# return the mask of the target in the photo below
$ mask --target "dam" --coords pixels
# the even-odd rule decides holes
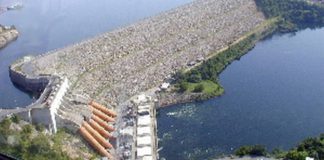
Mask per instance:
[[[98,97],[102,98],[106,101],[111,101],[118,103],[126,100],[131,96],[159,85],[165,80],[169,78],[172,73],[186,67],[189,62],[197,59],[197,57],[206,56],[225,47],[233,41],[244,35],[246,32],[250,31],[264,20],[263,14],[257,11],[254,1],[250,0],[210,1],[197,1],[176,9],[142,21],[137,23],[99,36],[88,40],[59,50],[46,53],[21,66],[22,71],[29,75],[50,74],[54,73],[66,75],[71,82],[71,86],[73,91],[87,94],[92,97]]]
[[[10,68],[11,72],[20,74],[10,77],[13,82],[28,90],[35,91],[38,87],[29,89],[25,79],[27,77],[39,78],[43,75],[63,77],[68,80],[68,90],[59,105],[57,114],[54,118],[67,120],[56,123],[58,127],[73,126],[69,128],[76,128],[95,149],[105,157],[116,157],[124,159],[156,159],[156,136],[155,103],[154,95],[159,85],[170,80],[175,72],[189,67],[191,63],[202,59],[206,59],[212,54],[226,47],[264,22],[266,18],[257,10],[254,0],[198,0],[189,4],[130,25],[64,48],[48,52],[30,59],[21,63],[15,64]],[[116,129],[109,131],[116,138],[111,146],[90,128],[95,128],[96,124],[90,125],[94,121],[101,125],[110,124]],[[101,114],[103,110],[90,108],[92,100],[96,100],[101,104],[116,112],[117,117]],[[76,101],[78,95],[85,98],[85,102]],[[114,147],[112,156],[104,151]],[[100,136],[106,135],[105,139],[111,138],[103,131]],[[102,117],[102,121],[97,120],[92,115]],[[150,145],[142,142],[149,139]],[[85,112],[75,112],[77,108]],[[71,107],[75,105],[82,105],[78,108]],[[137,97],[138,101],[134,101],[132,97]],[[93,138],[101,140],[95,142]],[[75,122],[72,117],[77,117]],[[145,96],[141,96],[143,92]],[[112,122],[111,118],[115,118]]]

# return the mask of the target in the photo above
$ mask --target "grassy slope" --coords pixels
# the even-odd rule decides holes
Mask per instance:
[[[62,160],[81,159],[86,157],[72,158],[65,152],[63,148],[66,148],[65,143],[68,142],[72,142],[74,139],[73,135],[69,134],[65,130],[61,129],[54,135],[49,135],[44,132],[44,127],[40,126],[34,126],[25,122],[21,121],[15,116],[10,119],[8,118],[0,122],[0,152],[4,154],[10,155],[16,158],[25,160],[34,159],[40,160],[57,159]],[[78,150],[77,153],[83,152]],[[87,151],[83,153],[90,153]],[[96,156],[94,153],[92,156]]]
[[[179,89],[179,83],[186,83],[187,87],[181,91],[189,93],[194,92],[196,86],[201,85],[203,86],[202,95],[200,98],[205,99],[213,97],[222,95],[224,93],[224,89],[222,87],[218,82],[217,78],[214,79],[210,78],[212,73],[205,73],[210,75],[208,77],[204,77],[198,82],[192,82],[189,77],[195,72],[201,73],[205,71],[205,68],[213,68],[215,74],[220,74],[230,63],[239,58],[245,54],[251,49],[252,49],[257,42],[261,39],[272,33],[276,29],[276,25],[278,21],[278,18],[273,18],[267,20],[258,26],[253,30],[247,33],[243,36],[234,42],[229,46],[226,47],[221,50],[211,54],[205,62],[197,64],[197,65],[183,72],[181,76],[177,79],[177,83],[174,87]]]

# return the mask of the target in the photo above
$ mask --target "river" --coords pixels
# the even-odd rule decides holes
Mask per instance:
[[[256,47],[249,53],[233,63],[220,75],[220,80],[226,91],[222,97],[202,102],[177,105],[162,109],[158,114],[158,134],[160,139],[161,155],[169,160],[176,159],[202,159],[223,153],[230,153],[241,145],[262,144],[270,149],[277,148],[288,149],[304,138],[310,136],[315,136],[324,132],[324,65],[323,61],[324,57],[324,29],[308,30],[299,31],[296,35],[287,34],[282,36],[276,36],[258,43]],[[153,1],[139,0],[98,0],[94,2],[89,0],[21,0],[23,9],[6,12],[0,15],[0,24],[9,25],[15,25],[20,33],[19,38],[0,51],[0,106],[6,107],[25,106],[34,100],[32,96],[20,91],[10,81],[8,73],[8,66],[17,59],[27,55],[38,55],[47,51],[63,47],[111,30],[133,23],[139,20],[159,13],[189,2],[192,0],[157,0]],[[0,5],[13,4],[13,0],[1,0]]]
[[[259,42],[254,49],[237,61],[228,66],[220,76],[220,81],[226,91],[223,96],[205,101],[171,106],[158,111],[158,127],[159,145],[162,149],[159,156],[168,160],[191,159],[205,159],[223,154],[231,153],[240,146],[259,144],[266,146],[270,151],[275,148],[288,149],[307,137],[316,136],[324,132],[324,28],[313,30],[307,29],[294,34],[276,35],[271,38]]]
[[[0,51],[0,107],[7,107],[25,106],[35,100],[32,95],[22,92],[14,86],[12,84],[9,77],[8,67],[11,63],[20,58],[27,55],[38,55],[48,51],[66,46],[92,37],[101,33],[110,31],[118,28],[171,9],[192,1],[193,0],[156,0],[152,1],[142,0],[97,0],[95,1],[87,0],[0,0],[0,6],[6,6],[18,3],[23,3],[23,9],[6,12],[0,15],[0,24],[5,25],[15,25],[20,34],[19,38]]]

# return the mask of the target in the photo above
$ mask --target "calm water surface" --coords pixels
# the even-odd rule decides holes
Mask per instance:
[[[240,60],[233,63],[219,76],[226,93],[221,97],[198,103],[192,103],[174,106],[160,110],[158,118],[158,133],[160,140],[160,147],[164,147],[159,155],[169,160],[190,159],[204,159],[222,153],[230,153],[242,145],[264,144],[270,150],[275,148],[288,149],[306,137],[319,135],[324,132],[324,29],[306,30],[299,32],[295,35],[274,36],[273,38],[258,43],[254,49]]]
[[[47,51],[62,47],[97,35],[137,21],[142,19],[176,7],[189,2],[193,0],[156,0],[152,1],[142,0],[98,0],[94,1],[90,0],[22,0],[18,1],[12,0],[0,0],[0,6],[6,6],[20,1],[24,6],[21,10],[10,11],[0,15],[0,24],[7,25],[15,25],[20,33],[18,40],[12,43],[4,49],[0,51],[0,106],[6,107],[21,106],[31,103],[34,100],[27,94],[22,92],[13,86],[9,78],[8,66],[17,59],[26,55],[37,55]]]
[[[225,96],[200,103],[194,103],[173,106],[159,111],[158,124],[159,136],[162,140],[160,144],[163,149],[160,154],[168,159],[185,159],[192,158],[203,159],[219,153],[229,153],[240,145],[255,144],[263,144],[271,149],[276,147],[286,149],[294,145],[303,138],[324,132],[324,29],[299,31],[296,36],[286,35],[280,37],[276,36],[271,39],[259,43],[250,53],[228,67],[220,76],[221,82],[226,91]],[[7,12],[0,16],[0,24],[9,25],[15,25],[21,34],[19,39],[0,51],[0,106],[23,106],[33,101],[31,97],[15,88],[11,83],[8,74],[8,65],[24,55],[37,55],[50,50],[63,47],[67,45],[134,22],[144,18],[189,2],[192,0],[156,0],[152,1],[140,0],[99,0],[95,1],[85,0],[22,0],[24,8],[20,10]],[[13,0],[0,0],[0,5],[12,4]]]

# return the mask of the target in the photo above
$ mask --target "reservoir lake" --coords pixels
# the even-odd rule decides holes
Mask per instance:
[[[275,148],[284,149],[289,149],[305,138],[318,135],[324,132],[324,28],[312,30],[308,29],[293,34],[277,35],[257,43],[256,47],[238,61],[235,61],[224,70],[219,76],[221,85],[225,88],[225,93],[220,97],[201,102],[182,104],[167,107],[159,110],[157,119],[158,125],[159,147],[161,148],[160,155],[168,160],[191,159],[205,159],[223,154],[231,153],[240,146],[260,144],[266,146],[269,151]]]
[[[38,55],[49,51],[67,46],[109,31],[134,23],[138,21],[185,4],[193,0],[156,0],[152,1],[140,0],[98,0],[96,1],[86,0],[0,0],[0,7],[7,7],[19,3],[23,5],[21,9],[4,12],[2,15],[0,12],[0,25],[14,25],[20,33],[19,38],[0,51],[0,107],[21,107],[27,105],[36,100],[33,96],[25,93],[16,88],[11,82],[9,77],[8,66],[15,61],[20,58],[27,55]]]
[[[288,149],[303,139],[310,136],[316,136],[324,132],[324,28],[312,30],[308,29],[293,34],[277,35],[258,43],[254,49],[237,61],[228,66],[220,75],[220,81],[225,90],[224,96],[201,102],[182,104],[166,107],[158,111],[158,129],[160,156],[168,160],[195,159],[205,159],[223,154],[231,153],[240,146],[259,144],[264,145],[270,150],[275,148]],[[54,1],[48,0],[24,0],[18,1],[2,0],[0,6],[7,6],[20,1],[24,5],[22,9],[6,12],[0,15],[0,25],[15,25],[20,34],[18,39],[0,51],[0,107],[14,107],[27,105],[35,100],[32,95],[22,92],[12,84],[9,77],[8,66],[19,58],[28,55],[38,55],[48,51],[66,46],[95,36],[101,33],[110,31],[190,2],[192,0],[159,0],[151,1],[139,0],[135,1],[131,0],[99,0],[95,2],[87,0],[58,0]]]

